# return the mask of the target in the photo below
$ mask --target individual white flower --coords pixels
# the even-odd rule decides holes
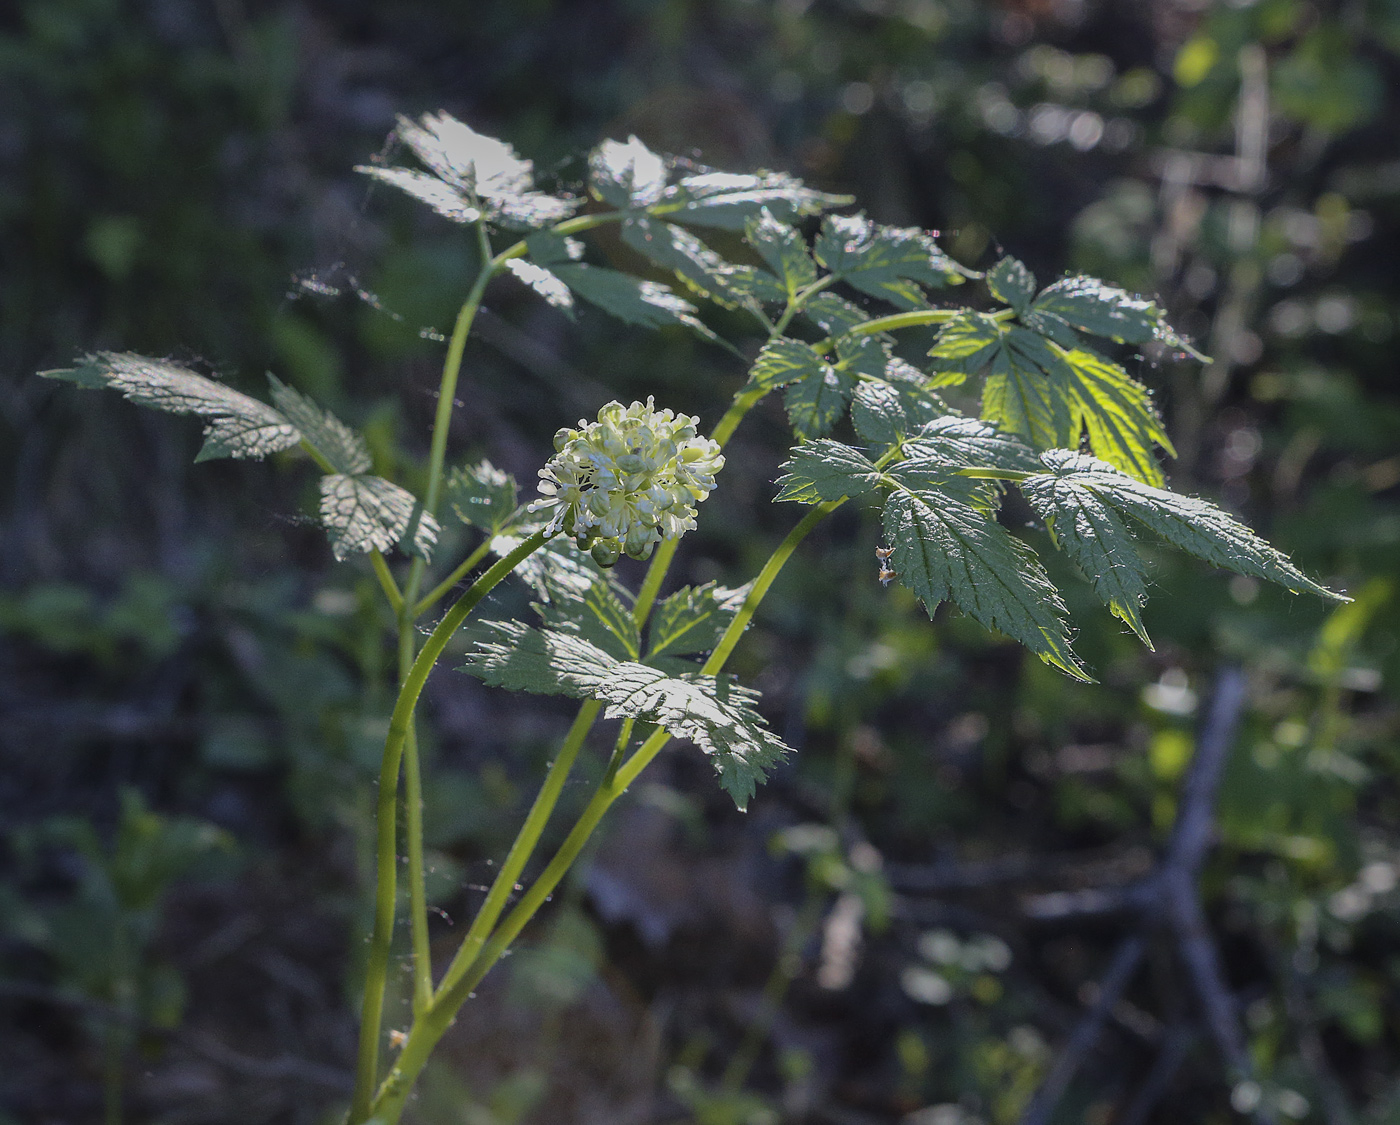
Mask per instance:
[[[717,443],[696,433],[697,418],[656,410],[650,397],[645,404],[634,401],[628,408],[615,401],[600,408],[596,422],[580,421],[577,428],[560,428],[554,439],[556,454],[539,473],[541,498],[531,503],[530,511],[554,510],[545,530],[569,534],[602,565],[611,565],[622,553],[643,560],[662,539],[675,539],[696,526],[694,506],[708,495],[724,462]]]

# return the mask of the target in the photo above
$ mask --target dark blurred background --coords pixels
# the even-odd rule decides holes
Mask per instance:
[[[465,233],[351,171],[387,145],[396,115],[443,109],[516,146],[544,176],[578,188],[588,147],[635,132],[651,147],[727,170],[786,169],[827,190],[853,193],[877,221],[939,229],[951,254],[979,269],[1012,252],[1047,282],[1073,269],[1158,297],[1212,363],[1134,356],[1178,446],[1171,484],[1222,503],[1356,601],[1335,611],[1163,554],[1145,621],[1158,646],[1148,653],[1065,575],[1096,686],[1082,688],[945,610],[932,625],[908,596],[875,583],[876,523],[853,512],[815,534],[783,577],[734,663],[798,755],[740,816],[687,747],[668,752],[617,814],[589,863],[462,1017],[412,1112],[423,1125],[654,1121],[1008,1125],[1047,1108],[1031,1096],[1070,1063],[1056,1122],[1400,1121],[1400,723],[1400,405],[1394,356],[1400,325],[1400,6],[1392,0],[604,0],[443,3],[259,0],[12,0],[0,12],[0,1057],[0,1122],[332,1122],[345,1106],[369,876],[372,787],[392,688],[385,619],[367,566],[332,567],[303,462],[193,464],[199,426],[34,377],[99,347],[170,356],[260,394],[267,369],[365,429],[380,472],[412,484],[425,455],[443,344],[476,262]],[[502,279],[469,346],[453,449],[533,479],[555,429],[613,397],[654,395],[712,425],[745,375],[738,361],[686,336],[644,334],[587,312],[571,323]],[[569,711],[442,671],[429,690],[427,822],[443,953],[502,857]],[[1244,666],[1249,688],[1216,801],[1200,893],[1232,1023],[1202,1001],[1181,931],[1086,907],[1155,869],[1221,669]],[[777,410],[749,422],[679,567],[692,580],[746,581],[795,516],[767,506],[785,440]],[[1115,993],[1113,973],[1136,932],[1142,961]],[[714,325],[752,351],[748,325],[719,313]],[[605,236],[598,252],[635,267]]]

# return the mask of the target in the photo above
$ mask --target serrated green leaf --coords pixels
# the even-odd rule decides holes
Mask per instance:
[[[500,530],[518,508],[518,485],[510,474],[496,467],[487,459],[476,464],[457,467],[448,476],[443,496],[462,522],[492,534]]]
[[[314,447],[338,473],[354,475],[367,472],[371,466],[370,450],[363,437],[312,401],[267,373],[273,401],[284,416],[296,426],[304,440]]]
[[[1070,374],[1069,385],[1073,418],[1071,446],[1078,444],[1076,439],[1082,427],[1087,433],[1091,448],[1099,458],[1150,485],[1163,487],[1165,478],[1154,452],[1154,446],[1160,445],[1172,456],[1177,455],[1152,405],[1150,393],[1121,367],[1086,349],[1075,349],[1063,353]]]
[[[685,177],[666,191],[660,209],[669,218],[697,225],[742,232],[748,221],[766,208],[777,220],[786,222],[830,208],[850,205],[851,197],[825,193],[808,188],[799,180],[785,173],[761,171],[754,174],[708,172]]]
[[[826,216],[815,244],[815,256],[833,275],[865,293],[891,302],[905,309],[924,308],[926,302],[921,286],[940,288],[949,285],[961,284],[971,273],[942,252],[927,232],[914,228],[895,228],[874,224],[862,214],[853,216]]]
[[[579,201],[556,197],[534,190],[532,161],[521,159],[509,144],[478,133],[447,113],[424,114],[417,123],[401,116],[395,133],[434,174],[402,168],[359,166],[355,170],[407,192],[453,221],[468,223],[484,218],[512,228],[528,229],[554,223],[571,215]]]
[[[176,414],[197,414],[206,419],[205,441],[195,461],[204,461],[220,457],[261,458],[297,444],[303,435],[289,419],[271,406],[216,381],[169,362],[129,353],[102,352],[85,358],[77,368],[42,372],[42,376],[92,388],[107,387],[118,391],[134,403]]]
[[[756,217],[750,219],[745,226],[745,239],[758,253],[769,267],[782,281],[789,295],[794,296],[800,290],[816,281],[817,270],[801,234],[794,228],[777,220],[765,207]]]
[[[955,469],[992,468],[1013,473],[1039,471],[1042,463],[1034,450],[1025,444],[1017,435],[1000,430],[982,420],[956,417],[942,417],[925,425],[913,440],[905,443],[904,450],[907,459],[927,459],[941,462]]]
[[[732,589],[708,583],[698,587],[686,586],[659,602],[650,618],[647,663],[656,665],[659,658],[703,654],[711,651],[743,604],[752,584]]]
[[[831,337],[838,337],[869,321],[870,317],[857,306],[833,293],[823,292],[808,299],[803,306],[802,313],[809,320],[816,324]],[[881,338],[888,338],[887,334],[881,334]]]
[[[991,515],[938,492],[916,493],[898,488],[887,499],[882,516],[886,540],[893,550],[888,564],[901,581],[922,599],[931,617],[939,602],[950,599],[977,622],[1021,642],[1043,660],[1084,681],[1090,679],[1070,647],[1063,601],[1031,550],[1006,532]]]
[[[678,325],[683,325],[712,340],[715,334],[697,318],[695,307],[664,284],[635,278],[619,271],[582,264],[560,264],[552,267],[553,273],[581,297],[627,323],[651,328]]]
[[[1119,512],[1128,515],[1171,544],[1211,564],[1242,574],[1271,581],[1295,592],[1306,592],[1334,601],[1348,600],[1306,577],[1284,555],[1218,507],[1202,499],[1180,495],[1139,481],[1097,458],[1067,450],[1051,450],[1041,454],[1041,459],[1058,481],[1089,490]],[[1033,477],[1021,486],[1040,487]]]
[[[1026,438],[1039,449],[1063,446],[1070,441],[1073,416],[1070,408],[1068,368],[1061,356],[1043,337],[1022,328],[1012,328],[1004,335],[1002,345],[993,358],[990,372],[984,384],[982,404],[982,417]]]
[[[489,622],[469,655],[465,670],[491,685],[543,694],[557,694],[604,701],[608,718],[630,718],[658,725],[674,737],[692,741],[713,758],[721,783],[742,810],[760,781],[789,751],[772,732],[754,709],[754,694],[725,681],[694,673],[677,677],[638,662],[618,660],[578,635],[530,628],[520,622]]]
[[[622,224],[621,235],[623,242],[657,265],[674,273],[692,290],[726,308],[752,308],[764,302],[786,302],[787,292],[776,279],[754,267],[728,262],[688,231],[674,224],[638,216],[629,219]]]
[[[855,376],[881,380],[885,378],[887,367],[891,357],[891,345],[887,339],[873,336],[848,336],[835,338],[837,362],[834,366]]]
[[[320,518],[330,537],[334,555],[339,562],[355,552],[387,551],[398,545],[429,560],[440,529],[436,520],[425,512],[411,493],[383,478],[368,474],[336,474],[324,475],[320,481]]]
[[[851,405],[851,418],[857,433],[862,439],[876,446],[886,447],[914,433],[927,424],[948,413],[947,405],[926,386],[927,380],[918,370],[898,359],[893,359],[887,364],[885,382],[864,381],[856,388]]]
[[[844,444],[828,438],[803,443],[794,448],[790,459],[783,465],[784,473],[777,482],[781,489],[774,500],[816,504],[861,495],[874,489],[882,478],[879,470],[862,452]]]
[[[1018,483],[1021,491],[1033,508],[1044,519],[1056,546],[1067,554],[1089,580],[1098,598],[1118,617],[1127,624],[1149,649],[1154,648],[1141,620],[1140,608],[1146,601],[1146,565],[1137,550],[1132,537],[1116,511],[1092,489],[1057,474],[1038,474]]]
[[[545,626],[559,632],[575,633],[621,660],[636,660],[640,655],[640,633],[632,611],[634,598],[609,570],[586,572],[591,580],[580,588],[577,571],[565,572],[559,567],[546,567],[544,582],[549,601],[534,606]]]
[[[507,260],[505,266],[510,273],[541,296],[552,306],[573,316],[574,302],[573,295],[568,285],[554,272],[534,262],[517,258]]]
[[[998,300],[1011,307],[1019,314],[1024,313],[1036,288],[1035,277],[1025,265],[1013,257],[1008,256],[1001,259],[984,277],[990,293]]]
[[[530,259],[539,264],[547,266],[555,263],[577,261],[582,258],[585,248],[583,242],[568,236],[561,236],[550,230],[536,231],[526,237],[525,241]]]
[[[814,376],[788,386],[784,394],[784,403],[790,422],[799,438],[808,439],[824,436],[845,413],[857,381],[847,372],[826,366],[819,376]]]
[[[582,597],[603,571],[586,551],[581,551],[571,537],[559,535],[546,540],[542,547],[532,553],[519,563],[512,574],[525,582],[541,598],[547,601],[550,597],[551,584],[563,583],[571,586]],[[545,526],[543,521],[532,520],[512,524],[510,529],[495,533],[490,540],[490,551],[497,557],[505,557],[532,534]]]
[[[1039,318],[1053,320],[1076,329],[1122,343],[1136,344],[1148,342],[1164,329],[1162,313],[1154,302],[1129,295],[1125,291],[1089,277],[1077,276],[1063,279],[1046,288],[1032,304],[1030,311]],[[1064,345],[1064,338],[1042,328],[1045,333]]]
[[[612,140],[605,140],[589,156],[590,186],[599,197],[617,209],[646,208],[661,199],[668,176],[667,160],[648,148],[633,134],[625,144]]]
[[[768,390],[809,379],[823,377],[830,367],[819,353],[809,345],[786,337],[776,337],[763,346],[749,371],[749,385]]]
[[[1000,352],[1008,327],[991,315],[965,310],[943,325],[929,356],[939,362],[933,377],[933,387],[962,384],[969,375],[980,373]]]

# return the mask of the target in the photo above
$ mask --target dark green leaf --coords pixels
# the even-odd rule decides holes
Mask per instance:
[[[1056,546],[1067,554],[1089,579],[1096,594],[1149,648],[1153,647],[1140,617],[1140,607],[1146,602],[1146,566],[1118,513],[1097,492],[1059,474],[1038,474],[1018,484],[1030,505],[1044,518]]]
[[[492,685],[538,693],[597,699],[605,702],[607,718],[631,718],[661,726],[674,737],[692,741],[713,758],[721,784],[743,810],[760,780],[788,751],[753,708],[755,696],[727,681],[695,673],[677,677],[635,661],[619,661],[583,638],[571,634],[533,629],[518,622],[489,622],[469,657],[465,670]]]
[[[948,598],[978,622],[1021,642],[1041,659],[1084,681],[1090,679],[1070,647],[1064,609],[1060,596],[1029,547],[1009,535],[991,515],[938,492],[915,493],[900,489],[891,493],[882,512],[886,540],[893,550],[889,564],[901,581],[922,599],[931,616],[938,603]]]
[[[463,522],[492,534],[498,531],[518,508],[518,486],[511,475],[496,467],[487,459],[477,464],[455,468],[448,476],[445,491],[445,499]]]
[[[780,222],[765,207],[758,216],[749,220],[745,228],[745,238],[770,268],[782,281],[790,297],[817,279],[816,266],[808,252],[805,240],[795,228]]]
[[[820,379],[831,369],[819,353],[808,345],[786,337],[777,337],[763,346],[749,372],[750,386],[771,389],[810,379]]]
[[[830,292],[822,292],[808,299],[803,306],[803,315],[817,325],[830,336],[840,336],[869,321],[870,317],[857,306]]]
[[[661,199],[668,175],[667,160],[649,149],[633,134],[626,144],[606,139],[589,157],[590,185],[596,194],[617,209],[646,208]]]
[[[921,286],[938,287],[960,284],[971,274],[941,251],[928,233],[919,229],[884,227],[873,223],[863,215],[850,216],[826,216],[815,245],[816,258],[835,276],[865,293],[891,302],[902,308],[924,308],[926,302]]]
[[[777,482],[781,488],[775,500],[815,504],[863,494],[875,488],[881,478],[879,470],[862,452],[842,443],[825,438],[802,443],[793,449],[791,458],[783,465],[784,473]]]
[[[720,587],[711,582],[698,587],[687,586],[659,602],[650,618],[648,663],[655,663],[659,658],[709,653],[740,609],[750,589],[749,585],[735,589]]]
[[[1013,257],[1008,256],[1001,259],[986,275],[985,280],[989,290],[996,299],[1011,307],[1019,314],[1024,313],[1035,291],[1036,283],[1035,277],[1023,263]]]
[[[847,373],[828,366],[821,373],[789,386],[785,392],[784,401],[790,422],[798,436],[805,439],[819,437],[827,433],[844,414],[856,384],[855,379]]]
[[[752,308],[765,301],[786,302],[787,292],[776,279],[752,266],[737,265],[726,261],[687,230],[673,224],[639,216],[622,223],[621,237],[626,244],[660,267],[673,272],[693,290],[726,308]]]
[[[1119,512],[1129,515],[1171,544],[1214,565],[1242,574],[1275,582],[1294,592],[1307,592],[1332,600],[1347,600],[1303,575],[1285,556],[1219,508],[1206,501],[1150,486],[1095,458],[1067,450],[1049,450],[1040,457],[1060,483],[1089,490]],[[1046,488],[1032,478],[1020,487]]]
[[[43,376],[70,382],[89,388],[108,387],[117,390],[134,403],[176,414],[197,414],[206,418],[205,442],[196,459],[202,461],[220,457],[261,458],[299,443],[302,434],[292,422],[273,407],[173,363],[129,353],[102,352],[86,358],[76,369],[42,372]]]
[[[549,601],[535,607],[546,627],[562,632],[576,633],[619,659],[637,659],[640,654],[640,633],[632,611],[634,598],[609,570],[584,571],[566,570],[559,567],[546,567],[544,581]],[[590,581],[580,586],[580,574],[587,575]]]
[[[849,205],[852,197],[827,194],[805,187],[801,181],[784,173],[760,172],[752,175],[709,172],[685,177],[666,191],[659,211],[676,220],[703,226],[739,231],[765,208],[778,220],[785,222],[830,208]]]
[[[320,518],[330,537],[335,556],[339,561],[356,552],[387,551],[398,544],[428,560],[439,533],[438,522],[423,511],[411,493],[383,478],[367,474],[328,474],[320,479]]]
[[[367,472],[372,465],[368,447],[363,437],[309,399],[282,383],[269,373],[268,377],[274,402],[284,416],[296,426],[305,440],[317,450],[338,473],[354,475]]]
[[[1076,438],[1082,426],[1087,432],[1090,445],[1099,458],[1150,485],[1161,487],[1166,483],[1153,449],[1159,445],[1174,457],[1175,451],[1153,407],[1149,392],[1121,367],[1086,349],[1076,349],[1063,353],[1070,373],[1069,383],[1074,419],[1072,433]],[[1067,446],[1078,445],[1072,439]]]
[[[1038,472],[1042,464],[1034,451],[1014,434],[1002,431],[982,420],[954,417],[943,417],[925,425],[915,438],[905,444],[904,451],[908,460],[925,459],[941,462],[956,470],[987,467],[1010,472]]]
[[[615,270],[581,264],[560,264],[552,267],[554,274],[579,296],[627,323],[648,327],[684,325],[708,338],[714,338],[714,333],[697,318],[695,306],[682,298],[665,285],[656,282],[641,280]]]
[[[880,337],[864,335],[836,337],[835,346],[838,361],[834,366],[855,376],[863,376],[869,379],[884,380],[891,355],[891,346],[888,340]]]
[[[1139,344],[1153,339],[1163,327],[1163,316],[1156,303],[1129,295],[1124,290],[1109,286],[1094,278],[1077,276],[1062,279],[1045,289],[1033,303],[1030,311],[1042,320],[1033,325],[1067,347],[1062,336],[1041,326],[1046,319],[1122,343]]]
[[[525,240],[530,259],[542,265],[548,265],[560,262],[577,261],[582,258],[585,248],[583,243],[571,237],[558,235],[549,230],[542,230],[529,235]]]
[[[947,413],[947,407],[925,384],[926,380],[917,370],[895,358],[886,369],[886,382],[862,382],[855,390],[851,408],[852,421],[859,436],[873,445],[886,447],[912,434],[922,426]]]

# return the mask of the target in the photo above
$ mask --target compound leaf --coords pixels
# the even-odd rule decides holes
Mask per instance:
[[[269,373],[268,377],[274,402],[284,416],[296,426],[302,437],[320,453],[338,474],[357,474],[367,472],[371,466],[371,456],[364,438],[334,416]]]
[[[1306,592],[1334,601],[1348,600],[1306,577],[1285,556],[1224,511],[1205,500],[1184,496],[1146,484],[1096,458],[1068,450],[1049,450],[1040,457],[1062,488],[1067,485],[1088,490],[1115,510],[1134,519],[1171,544],[1214,565],[1241,574],[1272,581],[1294,592]],[[1032,476],[1020,486],[1036,491],[1050,487]]]
[[[981,372],[1000,352],[1007,329],[1001,321],[988,314],[964,310],[943,325],[929,356],[938,361],[937,370],[933,377],[933,386],[949,386],[962,384],[968,376]]]
[[[861,214],[853,216],[826,216],[815,244],[816,257],[833,275],[863,292],[907,309],[924,308],[926,303],[921,286],[938,287],[960,284],[972,274],[942,252],[928,233],[920,229],[879,226]]]
[[[1016,639],[1045,661],[1082,680],[1090,679],[1070,647],[1064,609],[1060,596],[1029,547],[1010,536],[992,515],[939,491],[916,492],[898,488],[890,494],[881,515],[887,543],[893,548],[889,568],[923,600],[930,615],[942,600],[951,600],[982,625]]]
[[[625,717],[659,725],[674,737],[692,741],[713,758],[721,784],[743,810],[763,777],[789,750],[768,728],[754,708],[755,693],[695,672],[676,677],[642,663],[620,660],[578,635],[531,628],[517,621],[486,622],[464,668],[490,685],[532,692],[602,700],[607,718]]]
[[[955,469],[992,468],[1013,473],[1034,473],[1040,471],[1042,464],[1035,452],[1014,434],[1002,431],[982,420],[956,417],[941,417],[927,424],[904,447],[906,458],[939,461]]]
[[[777,482],[781,488],[775,500],[815,504],[860,495],[873,489],[881,479],[880,471],[862,452],[842,443],[827,438],[801,443],[792,452],[791,458],[783,465],[784,473]]]
[[[927,387],[927,379],[912,366],[899,359],[891,359],[887,365],[883,381],[863,381],[855,390],[851,407],[852,421],[858,435],[865,441],[881,447],[888,446],[915,432],[921,427],[948,413],[947,405]]]
[[[650,619],[648,663],[660,657],[673,657],[708,653],[712,650],[742,605],[752,585],[731,589],[707,583],[698,587],[689,586],[682,588],[658,603]]]
[[[518,508],[518,485],[510,474],[496,467],[487,459],[474,465],[460,466],[452,470],[446,481],[445,498],[462,522],[493,535],[502,528]]]
[[[1068,445],[1073,417],[1070,407],[1068,368],[1060,353],[1044,338],[1023,328],[1014,327],[1006,331],[995,354],[983,390],[982,417],[1026,438],[1039,449]]]
[[[131,402],[176,414],[197,414],[206,419],[205,442],[195,460],[203,461],[221,457],[262,458],[297,444],[303,436],[294,423],[272,406],[239,392],[219,382],[170,362],[128,353],[103,352],[85,358],[77,368],[42,372],[43,376],[91,388],[108,387],[119,391]]]
[[[436,520],[422,510],[415,497],[404,489],[383,478],[368,474],[336,474],[324,475],[320,481],[320,518],[330,537],[333,553],[338,561],[353,553],[375,550],[386,551],[399,544],[426,559],[430,557],[440,529]]]

